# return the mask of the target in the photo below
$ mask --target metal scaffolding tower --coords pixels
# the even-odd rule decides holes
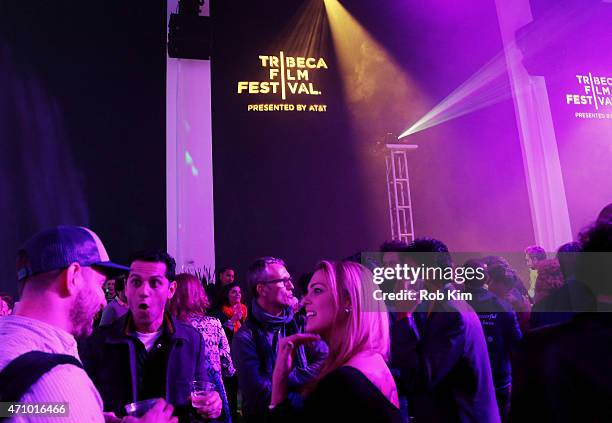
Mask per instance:
[[[417,149],[418,145],[396,144],[386,144],[387,151],[385,159],[386,165],[387,186],[389,206],[389,216],[392,239],[403,241],[408,243],[414,240],[413,212],[411,199],[407,157],[407,153]]]

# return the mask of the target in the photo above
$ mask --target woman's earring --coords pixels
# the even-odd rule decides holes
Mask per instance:
[[[344,310],[345,313],[349,314],[352,310],[350,307],[345,307]]]

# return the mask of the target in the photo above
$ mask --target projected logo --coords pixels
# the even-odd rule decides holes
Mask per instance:
[[[590,111],[586,111],[575,112],[575,117],[582,119],[612,119],[612,77],[597,75],[593,75],[590,71],[587,75],[575,75],[579,88],[577,93],[566,93],[565,98],[567,105],[575,105],[586,106]]]
[[[237,90],[238,95],[255,96],[276,96],[283,102],[250,103],[246,106],[249,112],[283,112],[287,111],[308,112],[327,112],[327,104],[313,104],[309,101],[301,99],[310,99],[323,94],[313,81],[316,73],[329,69],[324,58],[286,56],[282,50],[278,56],[259,55],[259,64],[264,70],[268,80],[258,81],[238,81]]]

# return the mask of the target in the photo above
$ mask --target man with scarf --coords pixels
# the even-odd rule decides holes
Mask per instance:
[[[284,337],[303,331],[294,317],[291,305],[293,297],[293,281],[282,260],[270,257],[265,257],[256,260],[250,267],[247,276],[247,283],[252,296],[251,310],[247,319],[235,335],[232,344],[232,356],[238,375],[239,385],[243,398],[243,411],[248,423],[263,422],[271,398],[272,376],[279,340]],[[289,400],[298,408],[301,401],[299,390],[316,375],[327,353],[327,348],[323,342],[297,348],[294,363],[294,368],[288,380]]]

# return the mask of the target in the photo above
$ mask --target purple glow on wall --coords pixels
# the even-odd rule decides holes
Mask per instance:
[[[527,192],[522,167],[521,149],[512,104],[508,101],[510,90],[494,4],[489,1],[479,1],[477,5],[445,8],[438,2],[417,8],[406,7],[404,2],[393,2],[395,10],[371,12],[366,7],[347,5],[355,15],[394,55],[418,86],[432,108],[454,91],[459,94],[447,109],[447,116],[434,126],[405,138],[406,142],[419,144],[419,150],[410,157],[411,184],[413,193],[414,217],[417,235],[438,236],[456,250],[496,249],[516,250],[533,241]],[[391,130],[399,134],[410,122],[398,114],[387,113],[383,119],[369,122],[380,133]],[[380,201],[376,201],[381,216],[385,209]]]
[[[230,95],[236,81],[245,80],[252,58],[266,50],[277,32],[301,3],[276,1],[239,10],[229,5],[220,5],[218,17],[230,34],[219,49],[215,66],[219,66],[215,125],[215,165],[244,168],[247,177],[221,173],[226,193],[216,195],[218,209],[230,214],[218,219],[218,232],[226,233],[232,241],[217,241],[225,261],[236,253],[246,261],[263,252],[279,252],[300,266],[330,253],[348,255],[348,248],[374,248],[389,235],[384,158],[374,145],[389,132],[399,134],[433,109],[437,113],[403,141],[420,145],[409,161],[416,236],[435,236],[445,241],[452,250],[522,251],[525,246],[540,242],[552,250],[576,234],[582,224],[575,221],[573,194],[602,198],[607,195],[601,187],[577,188],[569,176],[582,170],[564,159],[563,139],[571,130],[561,132],[555,110],[566,98],[556,96],[548,78],[527,71],[528,65],[523,63],[551,51],[556,64],[566,60],[564,51],[553,47],[558,40],[567,39],[591,12],[583,10],[577,15],[561,3],[558,15],[548,18],[526,50],[520,42],[515,42],[515,32],[532,20],[518,16],[543,0],[521,2],[521,11],[500,16],[495,0],[481,0],[465,3],[434,1],[416,5],[402,0],[388,0],[383,8],[376,2],[358,0],[340,3],[374,41],[375,51],[353,48],[351,76],[373,93],[357,106],[346,99],[356,98],[359,90],[335,94],[336,104],[314,123],[314,118],[292,114],[247,114],[240,108],[244,105]],[[358,56],[389,57],[404,78],[379,73],[385,66],[366,67]],[[331,74],[336,73],[336,87],[346,91],[345,68],[339,51],[329,61]],[[240,223],[238,211],[225,209],[256,210],[257,218]],[[515,84],[518,73],[508,73],[515,66],[523,67],[521,84]],[[328,154],[333,154],[335,174],[328,173]],[[247,194],[234,205],[235,194],[246,187]],[[290,164],[281,173],[269,162]],[[279,192],[255,195],[271,186],[278,187]],[[318,236],[323,226],[335,236]],[[276,200],[287,206],[276,208],[269,205]],[[409,90],[403,90],[399,81],[408,81]],[[344,200],[346,210],[335,207]],[[265,20],[266,30],[256,24]],[[584,217],[597,212],[584,210]],[[527,99],[520,106],[515,99]],[[319,168],[313,171],[313,157]],[[251,23],[242,14],[254,17]],[[258,167],[251,160],[266,164]]]

